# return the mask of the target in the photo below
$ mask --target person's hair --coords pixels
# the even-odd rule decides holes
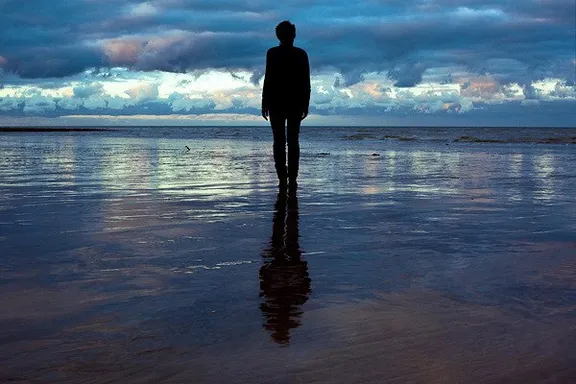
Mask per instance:
[[[285,20],[278,24],[275,29],[277,38],[282,42],[288,41],[286,42],[292,41],[295,39],[296,35],[296,28],[294,24],[287,20]]]

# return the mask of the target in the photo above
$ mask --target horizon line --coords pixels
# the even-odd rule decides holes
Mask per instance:
[[[93,129],[110,130],[130,128],[271,128],[267,125],[173,125],[108,125],[103,124],[99,125],[24,125],[20,126],[16,125],[0,125],[0,132],[5,131],[18,131],[39,129],[46,130],[88,130]],[[495,125],[388,125],[313,125],[303,125],[302,128],[419,128],[423,129],[432,128],[445,128],[449,129],[464,128],[489,129],[576,129],[576,126],[529,126]]]

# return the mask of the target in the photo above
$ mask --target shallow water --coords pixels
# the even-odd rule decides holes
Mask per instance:
[[[576,130],[344,129],[303,128],[300,185],[296,193],[278,196],[267,128],[138,129],[134,128],[108,132],[12,133],[0,135],[0,382],[180,383],[197,382],[291,383],[296,382],[350,383],[569,382],[576,377],[576,319],[576,146],[569,144],[545,144],[543,139],[576,137]],[[454,141],[464,136],[503,141],[498,143]]]

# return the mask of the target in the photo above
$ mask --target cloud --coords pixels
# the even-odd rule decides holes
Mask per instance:
[[[86,98],[93,95],[100,95],[103,91],[103,85],[100,83],[93,82],[95,83],[84,84],[73,88],[73,93],[75,97],[82,98]]]
[[[126,13],[128,17],[140,18],[141,17],[149,17],[158,14],[158,10],[152,3],[148,2],[142,2],[144,3],[131,4],[127,6]]]
[[[196,113],[212,111],[216,106],[215,102],[206,98],[190,98],[184,95],[177,93],[173,93],[169,98],[171,110],[174,112],[181,112]]]
[[[406,64],[402,64],[396,67],[388,72],[388,76],[392,79],[397,80],[394,84],[395,87],[405,88],[408,87],[413,87],[418,84],[422,81],[422,76],[425,70],[425,66],[419,63],[410,63]]]
[[[551,97],[564,98],[572,98],[576,99],[576,87],[574,87],[573,82],[571,85],[566,82],[557,82],[554,87],[550,94]]]
[[[479,76],[471,79],[468,79],[463,82],[460,87],[460,94],[465,97],[474,98],[472,99],[489,100],[494,99],[498,93],[502,91],[502,86],[495,79],[490,76]],[[511,97],[513,96],[509,95]]]
[[[492,8],[476,9],[462,6],[451,12],[450,15],[452,18],[465,22],[474,21],[475,19],[490,20],[500,20],[508,18],[506,14],[502,9]]]
[[[131,66],[137,61],[143,46],[143,42],[133,39],[121,40],[115,39],[105,42],[103,45],[103,49],[104,53],[108,59],[108,63],[113,66]]]
[[[55,100],[57,107],[58,108],[62,110],[61,114],[66,114],[68,110],[76,110],[84,104],[84,100],[77,98],[60,98],[62,99]],[[26,103],[26,99],[22,102]],[[46,111],[41,111],[44,112]]]
[[[263,68],[257,68],[259,69],[255,70],[250,78],[251,83],[255,85],[258,85],[261,79],[263,79],[265,72]]]
[[[154,100],[158,97],[158,85],[143,82],[136,85],[132,87],[124,92],[131,97],[136,103],[139,103]]]
[[[273,27],[281,15],[292,16],[297,25],[299,40],[309,51],[315,69],[334,68],[340,70],[347,85],[362,81],[363,74],[373,71],[398,71],[397,67],[406,67],[417,61],[427,68],[439,65],[465,64],[473,71],[480,70],[488,60],[495,58],[515,60],[528,68],[528,77],[550,65],[554,58],[573,59],[574,5],[573,0],[529,1],[491,1],[463,0],[455,8],[452,1],[442,0],[379,3],[371,2],[362,7],[343,1],[313,3],[306,6],[306,16],[299,16],[301,4],[297,1],[270,4],[259,1],[247,2],[235,1],[189,2],[172,0],[159,3],[120,0],[114,4],[120,12],[111,12],[96,1],[71,4],[64,0],[53,0],[48,7],[45,2],[33,0],[26,7],[38,10],[36,19],[25,16],[25,7],[9,0],[3,10],[5,22],[0,27],[0,39],[6,70],[28,78],[63,77],[91,68],[120,65],[144,71],[159,70],[176,72],[214,68],[258,70],[262,65],[264,52],[274,41]],[[503,78],[508,74],[505,69],[501,74]]]
[[[364,75],[365,71],[361,68],[354,68],[347,65],[340,67],[340,71],[342,75],[343,79],[343,85],[347,87],[358,83],[364,81]]]
[[[56,108],[56,101],[52,98],[47,97],[43,96],[35,96],[33,97],[27,98],[25,103],[23,107],[23,112],[26,114],[38,114],[43,113],[49,111],[54,111]]]
[[[20,106],[20,100],[13,98],[9,98],[3,97],[5,98],[0,98],[0,111],[9,112],[7,113],[12,112],[18,110]]]
[[[308,51],[314,78],[319,80],[323,91],[313,90],[313,107],[325,113],[380,113],[384,110],[403,110],[418,114],[472,113],[480,103],[519,103],[523,100],[554,101],[575,98],[576,64],[574,40],[576,20],[574,0],[436,0],[347,2],[342,0],[306,2],[302,0],[279,2],[222,0],[204,1],[174,0],[154,1],[116,0],[113,7],[103,1],[31,0],[24,3],[13,0],[3,0],[0,28],[0,79],[3,110],[11,108],[17,113],[54,115],[84,108],[87,114],[109,110],[113,113],[135,113],[144,107],[169,113],[218,110],[253,111],[258,105],[266,49],[277,43],[273,32],[276,23],[289,17],[297,26],[297,43]],[[205,89],[193,91],[194,78],[215,71],[221,74],[228,72],[233,80],[244,83],[247,88],[236,93],[236,84],[229,91],[206,93]],[[159,73],[187,74],[180,86],[168,86],[159,79]],[[8,96],[10,87],[32,88],[53,92]],[[442,94],[421,92],[421,85],[454,85]],[[72,90],[70,95],[53,93],[67,87]],[[130,86],[119,85],[133,79]],[[536,85],[543,81],[549,84],[543,87]]]

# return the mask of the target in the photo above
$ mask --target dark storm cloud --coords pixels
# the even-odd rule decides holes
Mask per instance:
[[[21,78],[67,77],[88,69],[121,66],[144,71],[158,70],[176,72],[215,68],[229,70],[247,69],[255,73],[252,81],[259,81],[266,48],[276,44],[273,28],[278,21],[288,18],[297,24],[298,43],[309,51],[313,70],[335,70],[341,73],[343,85],[349,86],[362,81],[366,72],[388,72],[398,87],[408,87],[419,83],[426,70],[439,67],[462,66],[473,73],[494,75],[503,84],[516,82],[524,86],[544,77],[558,77],[574,83],[575,29],[575,4],[573,0],[526,1],[462,0],[379,1],[351,2],[342,0],[309,2],[301,0],[279,2],[220,0],[171,0],[144,2],[132,0],[28,0],[0,0],[0,66],[6,74],[15,73]]]
[[[393,69],[389,73],[389,77],[397,82],[393,85],[396,87],[412,87],[422,81],[422,76],[424,72],[425,68],[424,66],[419,64],[410,63],[402,65]]]
[[[144,71],[159,70],[171,72],[184,72],[188,70],[200,70],[209,68],[224,69],[256,68],[262,64],[262,56],[266,51],[266,46],[260,41],[254,42],[253,36],[240,34],[236,35],[220,34],[203,34],[195,36],[183,36],[172,43],[160,48],[149,48],[144,45],[137,58],[130,64],[133,68]]]
[[[101,51],[95,48],[82,46],[64,46],[55,48],[43,47],[35,47],[18,54],[14,54],[10,53],[4,56],[7,60],[4,70],[9,73],[15,73],[24,79],[31,78],[61,78],[79,73],[88,68],[96,66],[100,66],[104,64]]]
[[[250,82],[253,84],[257,85],[263,77],[264,77],[265,73],[264,69],[259,69],[254,71],[250,79]]]
[[[335,47],[323,52],[321,56],[312,56],[317,66],[337,66],[352,61],[357,64],[355,70],[372,71],[385,70],[393,72],[396,80],[398,75],[404,72],[403,68],[414,62],[418,63],[419,71],[439,66],[463,66],[473,72],[479,73],[487,71],[501,76],[504,81],[523,79],[538,79],[548,76],[570,77],[570,68],[560,73],[555,71],[554,62],[558,60],[568,64],[574,55],[573,29],[552,24],[524,21],[512,21],[472,18],[467,22],[454,16],[449,18],[444,14],[417,21],[392,21],[386,24],[358,27],[352,25],[340,26],[326,45]],[[513,64],[506,68],[496,68],[492,62],[503,58]],[[324,30],[317,27],[313,29],[311,39],[323,39]],[[407,80],[399,82],[409,84],[414,81]]]
[[[355,68],[350,65],[343,65],[338,67],[338,68],[342,75],[343,79],[343,86],[350,86],[360,82],[364,80],[364,73],[365,71],[361,68]],[[340,84],[337,85],[340,86]]]

